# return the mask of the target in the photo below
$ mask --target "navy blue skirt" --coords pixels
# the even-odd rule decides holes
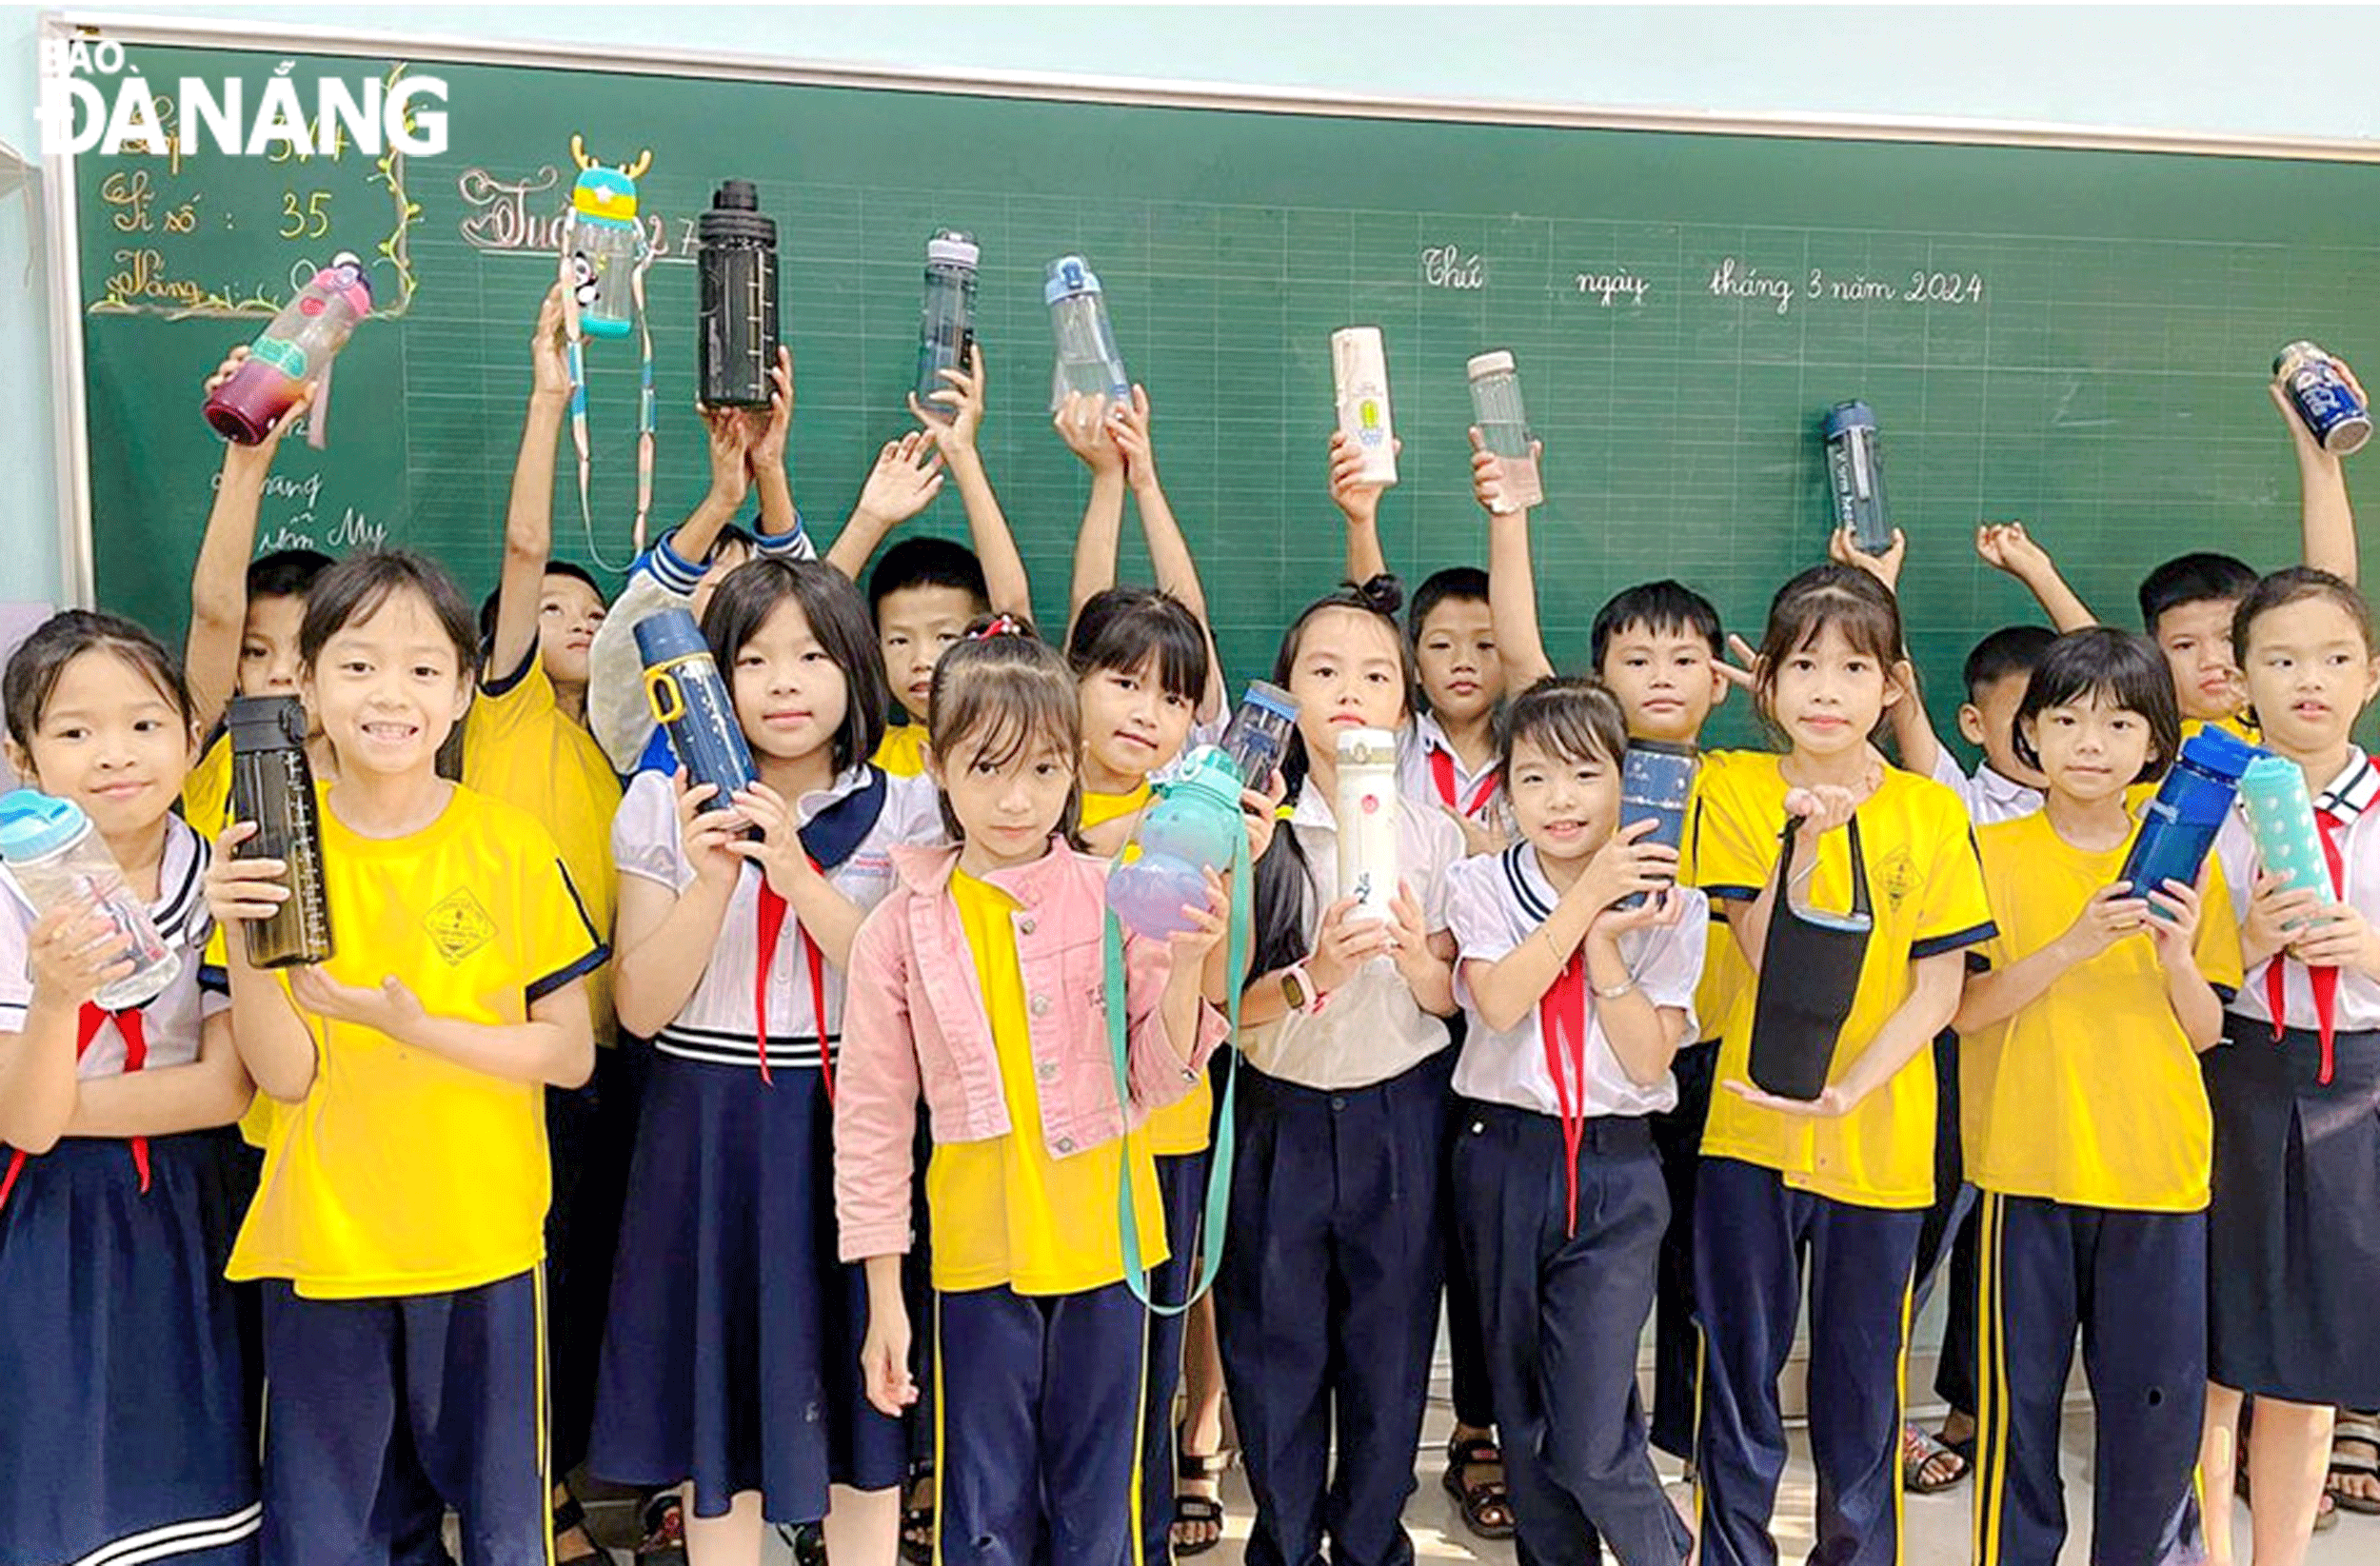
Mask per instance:
[[[2331,1082],[2319,1083],[2320,1044],[2316,1033],[2291,1028],[2276,1042],[2270,1023],[2227,1016],[2225,1041],[2201,1058],[2214,1120],[2212,1187],[2209,1217],[2209,1376],[2218,1385],[2286,1401],[2380,1408],[2380,1340],[2370,1329],[2380,1297],[2380,1033],[2337,1033]]]
[[[900,1483],[907,1467],[907,1433],[866,1402],[858,1358],[867,1319],[863,1269],[839,1263],[833,1206],[832,1111],[818,1070],[779,1067],[769,1087],[752,1067],[704,1063],[656,1052],[642,1108],[600,1365],[590,1466],[604,1479],[650,1487],[693,1480],[697,1516],[724,1515],[736,1493],[758,1492],[769,1521],[794,1523],[824,1516],[830,1482],[874,1491]]]
[[[9,1402],[0,1434],[0,1561],[76,1563],[93,1556],[188,1566],[253,1566],[261,1517],[256,1437],[248,1398],[251,1376],[231,1288],[222,1278],[241,1216],[236,1196],[239,1139],[228,1129],[150,1139],[150,1188],[144,1193],[128,1141],[72,1139],[28,1161],[0,1216],[0,1382]]]

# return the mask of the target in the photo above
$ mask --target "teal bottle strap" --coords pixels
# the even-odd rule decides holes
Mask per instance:
[[[1159,1315],[1182,1314],[1212,1286],[1219,1269],[1226,1235],[1236,1140],[1234,1104],[1239,1073],[1235,1070],[1225,1083],[1216,1118],[1203,1219],[1204,1255],[1187,1296],[1176,1304],[1152,1299],[1132,1189],[1131,1138],[1137,1134],[1127,1125],[1125,1158],[1120,1162],[1119,1211],[1125,1280],[1138,1299]],[[1109,1043],[1119,1102],[1128,1117],[1130,1101],[1127,994],[1121,925],[1111,910],[1104,917],[1104,994]],[[1244,971],[1252,923],[1251,868],[1244,833],[1235,842],[1227,959],[1231,986],[1226,1005],[1227,1043],[1238,1039],[1240,1011],[1240,977]],[[1177,1247],[1196,1243],[1196,1236],[1168,1237]]]

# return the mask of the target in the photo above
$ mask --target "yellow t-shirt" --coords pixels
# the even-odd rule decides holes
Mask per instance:
[[[551,684],[533,644],[525,668],[509,680],[486,683],[476,695],[466,717],[462,782],[476,792],[506,802],[538,819],[552,837],[599,938],[608,942],[613,926],[617,886],[611,852],[611,825],[624,791],[593,735],[560,710]],[[611,1045],[616,1036],[611,967],[607,962],[587,976],[590,1010],[597,1044]]]
[[[1084,1292],[1119,1282],[1124,1275],[1118,1200],[1120,1172],[1128,1158],[1144,1262],[1152,1267],[1169,1256],[1152,1157],[1144,1137],[1120,1138],[1057,1160],[1050,1155],[1041,1134],[1022,975],[1011,917],[1022,904],[998,887],[954,870],[949,883],[969,944],[996,1049],[1012,1131],[994,1140],[936,1144],[927,1170],[927,1199],[934,1239],[931,1279],[937,1290],[959,1292],[1005,1285],[1020,1294],[1055,1295]]]
[[[2046,992],[2005,1022],[1960,1040],[1962,1133],[1968,1179],[1982,1189],[2080,1205],[2138,1211],[2192,1212],[2208,1205],[2212,1122],[2197,1057],[2173,1016],[2152,940],[2133,936],[2065,972]],[[1976,842],[1998,933],[1977,950],[1981,959],[2001,969],[2041,949],[2066,932],[2092,897],[2116,880],[2131,842],[2095,853],[2067,843],[2042,813],[1980,829]],[[2237,928],[2220,866],[2210,858],[2194,947],[2201,975],[2228,994],[2243,981]]]
[[[1854,997],[1840,1036],[1830,1080],[1838,1081],[1911,991],[1914,960],[1972,945],[1992,936],[1993,925],[1963,805],[1954,792],[1929,779],[1889,767],[1878,789],[1857,811],[1874,922]],[[1932,1202],[1936,1086],[1931,1049],[1920,1049],[1905,1066],[1846,1117],[1823,1120],[1766,1110],[1724,1090],[1715,1093],[1702,1146],[1704,1155],[1735,1159],[1780,1171],[1786,1184],[1854,1205],[1904,1211]],[[1708,781],[1696,803],[1696,881],[1712,898],[1739,906],[1755,899],[1776,863],[1787,786],[1775,754],[1742,753]],[[1821,840],[1807,895],[1814,907],[1846,912],[1852,896],[1849,833],[1839,829]],[[1724,1027],[1717,1080],[1746,1081],[1758,975]]]
[[[888,724],[872,762],[889,775],[896,777],[918,777],[923,774],[927,734],[926,726],[921,722],[913,720],[905,723]]]
[[[232,1279],[288,1279],[308,1298],[408,1297],[470,1288],[529,1271],[541,1261],[549,1186],[544,1087],[479,1073],[366,1027],[304,1014],[318,1049],[316,1079],[302,1103],[280,1105],[258,1193],[242,1228],[227,1273]],[[531,816],[458,785],[442,814],[424,830],[397,840],[359,837],[323,802],[325,872],[336,951],[324,972],[342,984],[377,987],[388,975],[402,978],[431,1015],[494,1026],[526,1022],[530,1001],[587,973],[607,955],[586,920],[551,838]],[[217,929],[209,961],[223,962],[225,931]]]
[[[1144,1132],[1152,1152],[1160,1157],[1181,1157],[1205,1151],[1211,1140],[1212,1090],[1209,1079],[1202,1073],[1195,1086],[1181,1099],[1150,1113]],[[1086,791],[1081,797],[1081,825],[1086,832],[1140,812],[1151,802],[1152,790],[1145,780],[1134,789],[1118,795]]]
[[[187,774],[181,799],[184,820],[210,843],[228,827],[230,777],[230,743],[228,731],[218,732],[208,744],[193,768]]]
[[[1734,1009],[1752,994],[1752,972],[1748,962],[1722,922],[1722,905],[1715,898],[1710,904],[1713,926],[1705,944],[1703,965],[1694,1000],[1700,1042],[1721,1039]],[[1678,873],[1680,885],[1697,885],[1696,870],[1698,812],[1690,799],[1688,810],[1688,829],[1682,840]],[[1695,786],[1696,798],[1712,786],[1712,781],[1740,752],[1705,752],[1699,759]]]

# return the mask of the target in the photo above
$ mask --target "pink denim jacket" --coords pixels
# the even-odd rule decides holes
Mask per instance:
[[[986,1141],[1011,1133],[1011,1119],[974,960],[949,884],[959,848],[894,848],[895,888],[867,917],[854,939],[848,968],[835,1098],[835,1181],[842,1260],[906,1252],[913,1237],[911,1199],[917,1104],[922,1095],[936,1142]],[[1104,1014],[1103,950],[1105,862],[1056,842],[1045,858],[985,878],[1021,904],[1012,917],[1026,996],[1042,1142],[1052,1157],[1062,1158],[1116,1139],[1126,1130],[1127,1109],[1118,1103]],[[1166,1036],[1158,1007],[1171,968],[1169,947],[1125,935],[1130,1123],[1188,1093],[1227,1027],[1213,1006],[1202,1006],[1195,1059],[1186,1068]]]

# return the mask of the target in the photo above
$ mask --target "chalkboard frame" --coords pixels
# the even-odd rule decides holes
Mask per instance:
[[[225,49],[274,55],[387,55],[417,61],[612,72],[1140,107],[1565,129],[2094,150],[2380,164],[2380,142],[1950,117],[1736,111],[1578,106],[1286,89],[1098,74],[982,69],[913,69],[693,50],[626,49],[603,50],[528,41],[480,41],[448,34],[290,24],[268,33],[247,21],[65,10],[40,14],[37,59],[46,59],[53,43],[108,39],[126,44]],[[92,607],[96,592],[88,423],[76,154],[44,150],[42,190],[52,384],[58,391],[52,436],[62,499],[58,520],[63,602]]]

